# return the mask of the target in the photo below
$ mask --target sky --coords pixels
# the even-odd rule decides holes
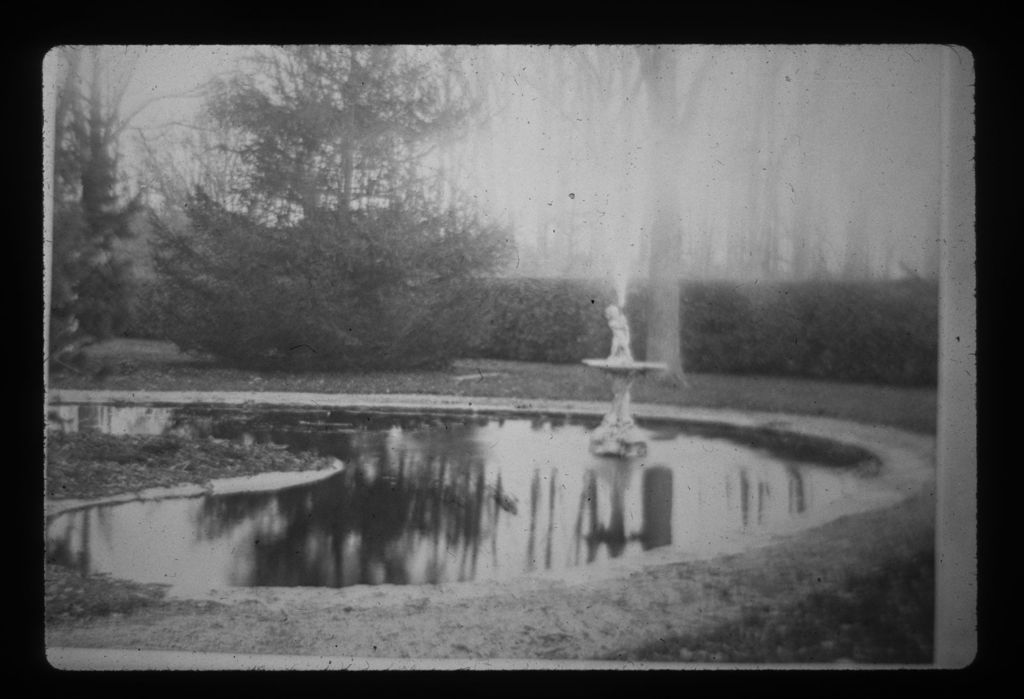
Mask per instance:
[[[859,235],[870,241],[872,263],[880,275],[900,269],[922,270],[938,233],[942,157],[942,47],[922,45],[834,46],[686,46],[673,47],[678,63],[681,101],[681,130],[676,189],[692,266],[724,268],[734,264],[735,247],[769,227],[782,242],[783,254],[791,254],[799,231],[813,230],[832,268],[841,264],[847,243]],[[485,66],[493,117],[485,125],[468,131],[449,157],[452,175],[492,219],[511,225],[521,248],[535,251],[544,230],[552,256],[583,248],[592,251],[582,272],[594,275],[642,267],[650,183],[646,164],[653,147],[644,90],[627,94],[638,47],[627,46],[580,47],[607,82],[596,96],[566,77],[565,48],[483,46],[471,55],[474,68]],[[138,111],[131,123],[148,134],[193,117],[201,101],[191,92],[214,74],[233,69],[250,47],[230,46],[108,47],[113,71],[132,69],[122,113]],[[704,84],[691,96],[689,82],[700,73]],[[573,212],[572,226],[557,213]]]

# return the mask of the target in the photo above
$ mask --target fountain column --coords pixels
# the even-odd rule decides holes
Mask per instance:
[[[625,316],[617,306],[612,305],[607,308],[605,314],[613,334],[611,355],[606,359],[584,359],[584,363],[611,375],[613,395],[611,408],[591,437],[591,451],[598,455],[627,456],[643,456],[646,452],[646,444],[635,436],[635,423],[631,414],[631,388],[636,378],[650,371],[665,371],[668,365],[655,362],[639,362],[634,360],[631,353],[628,323]]]

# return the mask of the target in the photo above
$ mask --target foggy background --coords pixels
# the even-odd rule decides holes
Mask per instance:
[[[649,264],[651,206],[655,186],[669,187],[679,203],[672,214],[681,233],[677,264],[681,277],[743,280],[760,279],[937,277],[942,214],[944,61],[957,60],[952,50],[939,46],[682,46],[665,48],[674,62],[673,111],[668,120],[669,138],[658,142],[645,54],[651,46],[448,46],[464,70],[454,85],[476,105],[468,128],[438,145],[425,161],[439,175],[441,194],[463,191],[485,217],[509,228],[517,245],[517,262],[508,273],[529,276],[620,278],[644,274]],[[119,142],[127,196],[141,190],[146,205],[168,216],[193,185],[229,190],[233,183],[231,159],[216,156],[217,137],[202,120],[203,85],[210,77],[247,69],[244,60],[256,47],[102,47],[101,53],[108,90],[121,90],[120,115],[127,125]],[[145,246],[144,236],[125,245]]]

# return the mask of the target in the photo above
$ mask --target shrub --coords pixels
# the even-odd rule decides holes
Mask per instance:
[[[129,316],[124,333],[125,337],[154,340],[164,340],[170,336],[168,316],[171,306],[167,286],[158,280],[146,280],[136,282],[129,304]]]
[[[165,336],[185,350],[203,350],[239,366],[276,369],[341,369],[437,366],[455,357],[473,338],[475,314],[471,282],[475,273],[492,268],[501,258],[505,241],[498,234],[452,212],[434,215],[399,207],[351,214],[345,217],[327,215],[289,227],[265,227],[225,210],[199,191],[189,205],[190,228],[176,233],[156,220],[157,269],[163,280],[162,289],[153,299]]]

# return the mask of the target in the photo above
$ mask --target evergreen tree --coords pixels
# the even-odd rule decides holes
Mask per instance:
[[[158,244],[157,269],[167,284],[167,313],[173,340],[183,347],[207,350],[241,365],[334,368],[440,365],[462,347],[474,313],[473,277],[500,264],[508,237],[479,223],[463,203],[438,204],[426,159],[439,138],[457,129],[467,110],[460,94],[441,82],[456,66],[432,63],[425,49],[401,47],[304,46],[269,49],[254,56],[246,71],[212,84],[206,115],[230,136],[221,147],[233,149],[241,165],[243,186],[217,201],[200,188],[186,205],[190,225],[182,231],[154,220]]]

